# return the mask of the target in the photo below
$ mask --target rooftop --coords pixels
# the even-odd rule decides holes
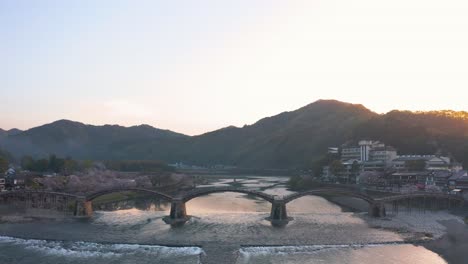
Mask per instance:
[[[468,181],[468,172],[465,170],[460,170],[462,171],[454,172],[453,175],[448,179],[452,180],[463,181]]]

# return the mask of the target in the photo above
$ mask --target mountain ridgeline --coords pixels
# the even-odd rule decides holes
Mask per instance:
[[[443,111],[423,112],[393,111],[383,115],[376,114],[363,106],[331,100],[320,100],[297,110],[262,119],[252,125],[241,127],[229,127],[196,136],[188,136],[167,130],[162,130],[146,125],[127,127],[114,125],[94,126],[66,120],[62,120],[24,131],[15,130],[11,133],[2,130],[0,134],[0,146],[18,157],[23,155],[44,156],[54,153],[59,156],[70,156],[77,159],[114,160],[161,160],[169,163],[181,161],[185,163],[201,165],[213,165],[220,164],[237,166],[245,168],[308,168],[326,152],[329,146],[339,146],[344,143],[364,138],[382,141],[397,148],[400,154],[428,154],[438,153],[452,156],[468,167],[468,112]]]

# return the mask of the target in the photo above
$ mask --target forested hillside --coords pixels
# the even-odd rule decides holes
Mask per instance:
[[[255,123],[241,128],[233,126],[192,137],[166,130],[162,130],[146,125],[127,127],[113,125],[93,126],[66,120],[61,120],[25,131],[8,134],[5,130],[0,133],[0,146],[18,157],[26,155],[47,157],[51,154],[78,159],[109,160],[161,160],[169,163],[180,162],[198,165],[231,165],[247,168],[308,168],[324,154],[329,146],[339,146],[344,143],[361,139],[372,139],[382,141],[397,148],[400,154],[432,154],[437,153],[451,156],[468,166],[468,112],[444,111],[418,112],[394,111],[381,115],[375,113],[361,105],[345,103],[333,100],[320,100],[301,108],[262,119]]]

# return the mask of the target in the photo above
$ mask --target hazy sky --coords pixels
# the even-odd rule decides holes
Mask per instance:
[[[230,125],[250,124],[263,117],[298,108],[321,98],[360,103],[379,113],[395,109],[423,110],[434,109],[468,110],[468,0],[396,0],[390,1],[368,0],[263,0],[118,1],[114,0],[40,1],[0,0],[0,127],[7,129],[14,127],[24,129],[61,119],[70,119],[92,124],[117,124],[126,125],[147,124],[188,134],[198,134]]]

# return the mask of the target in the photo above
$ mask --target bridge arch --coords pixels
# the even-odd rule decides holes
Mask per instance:
[[[336,195],[347,196],[361,199],[369,203],[369,204],[373,204],[375,203],[375,199],[367,195],[359,193],[344,189],[317,189],[315,190],[311,190],[303,192],[291,194],[284,197],[283,199],[285,203],[288,203],[305,196],[316,195]]]
[[[102,190],[86,195],[85,200],[87,201],[91,201],[101,196],[112,193],[125,192],[129,191],[143,193],[158,197],[159,198],[168,201],[172,201],[173,197],[167,194],[158,191],[140,188],[110,188],[112,189],[108,189]]]
[[[231,192],[240,193],[246,194],[261,198],[271,203],[273,203],[275,199],[275,196],[271,195],[258,191],[253,190],[236,188],[232,187],[217,187],[213,188],[204,188],[196,189],[193,191],[187,193],[181,197],[181,199],[184,203],[189,201],[195,198],[215,193]]]

